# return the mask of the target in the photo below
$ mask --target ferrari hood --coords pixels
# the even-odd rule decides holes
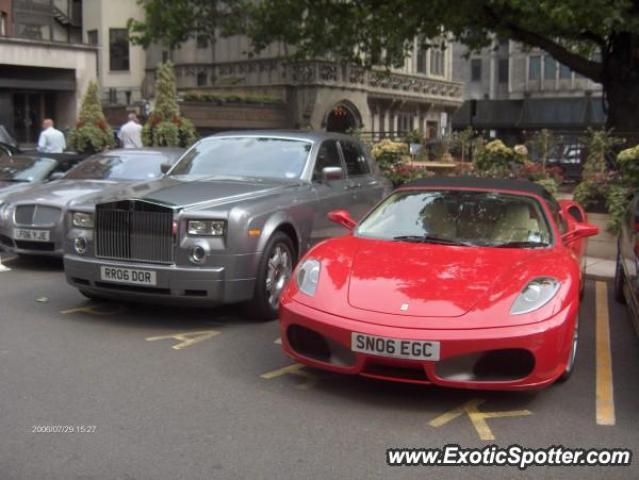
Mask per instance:
[[[441,246],[436,244],[394,243],[390,249],[387,242],[371,241],[354,253],[348,288],[348,302],[352,307],[373,312],[421,317],[456,317],[464,315],[490,294],[496,284],[507,280],[514,267],[531,256],[531,250]]]

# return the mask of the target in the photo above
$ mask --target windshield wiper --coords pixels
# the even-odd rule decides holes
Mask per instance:
[[[412,242],[421,243],[432,243],[445,245],[464,246],[472,246],[472,244],[466,242],[462,242],[457,240],[451,239],[429,234],[423,235],[402,235],[393,237],[393,240]]]
[[[549,246],[549,244],[544,242],[526,241],[511,241],[511,242],[489,245],[496,248],[540,248]]]

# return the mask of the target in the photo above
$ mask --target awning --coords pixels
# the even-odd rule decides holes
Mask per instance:
[[[544,128],[560,130],[581,130],[586,128],[603,126],[606,120],[600,97],[588,96],[579,97],[545,98],[529,98],[521,100],[468,100],[462,106],[453,116],[453,129],[462,129],[468,126],[481,130],[500,129],[528,129],[532,130]]]
[[[37,67],[30,67],[11,65],[0,65],[0,88],[9,89],[46,91],[64,91],[75,92],[76,86],[75,71],[70,69],[64,69]]]

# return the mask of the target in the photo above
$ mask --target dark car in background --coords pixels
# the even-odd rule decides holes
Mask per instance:
[[[63,224],[65,207],[72,201],[79,198],[86,198],[102,192],[115,191],[120,193],[132,184],[162,177],[162,166],[174,163],[184,150],[175,148],[147,148],[145,149],[126,149],[114,150],[94,155],[85,160],[69,171],[59,180],[36,186],[0,199],[0,246],[14,253],[24,255],[32,255],[63,256]]]
[[[214,135],[195,144],[161,180],[138,186],[139,192],[73,202],[69,207],[64,262],[67,281],[87,296],[139,301],[211,305],[251,301],[250,315],[262,320],[276,317],[280,294],[297,260],[314,243],[344,232],[327,218],[327,212],[346,207],[359,219],[390,190],[391,185],[381,174],[361,143],[350,136],[324,132],[289,132],[247,131]]]
[[[614,286],[614,292],[616,300],[622,303],[627,303],[631,312],[635,329],[639,335],[639,275],[638,271],[639,267],[639,190],[637,190],[634,195],[627,209],[622,222],[621,229],[618,240],[618,248]]]

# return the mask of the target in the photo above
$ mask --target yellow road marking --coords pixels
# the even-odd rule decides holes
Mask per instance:
[[[61,311],[62,314],[83,313],[88,313],[93,315],[104,316],[109,316],[118,314],[123,313],[127,311],[127,307],[120,305],[96,305],[92,306],[79,307]]]
[[[477,407],[486,401],[483,399],[473,399],[437,417],[429,422],[429,425],[436,428],[440,427],[452,421],[462,415],[467,414],[481,440],[496,440],[485,419],[492,418],[511,417],[532,415],[532,412],[528,410],[519,410],[496,412],[480,412]]]
[[[607,283],[599,281],[596,284],[596,423],[599,425],[615,425],[616,422],[614,400],[614,393],[610,342],[609,319],[607,293]]]
[[[261,378],[269,380],[275,378],[288,374],[297,376],[304,379],[305,381],[297,386],[297,388],[304,389],[308,389],[314,386],[318,380],[317,376],[305,370],[304,369],[304,365],[300,364],[294,364],[260,375]]]
[[[156,341],[161,340],[172,339],[182,342],[172,346],[173,349],[180,350],[191,346],[195,344],[216,336],[220,334],[220,331],[212,330],[207,331],[189,332],[168,335],[160,336],[155,336],[146,338],[146,341]]]

